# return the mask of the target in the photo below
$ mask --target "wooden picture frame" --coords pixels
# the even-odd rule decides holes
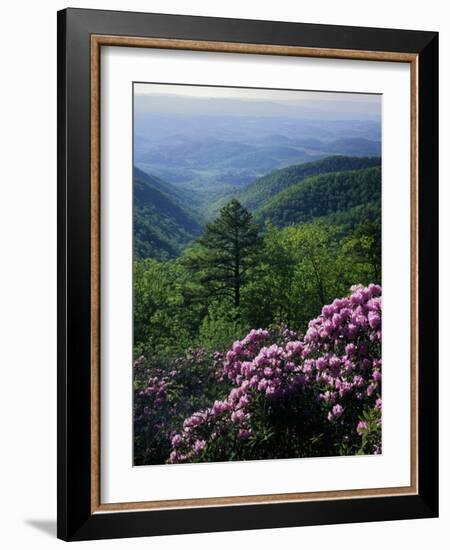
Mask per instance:
[[[438,514],[438,414],[437,330],[438,292],[437,288],[438,224],[438,34],[433,32],[364,28],[77,9],[66,9],[58,14],[58,538],[76,540],[265,528],[432,517]],[[411,69],[411,459],[411,485],[406,487],[210,498],[102,504],[100,497],[100,127],[100,51],[103,46],[147,48],[321,58],[354,59],[408,63]]]

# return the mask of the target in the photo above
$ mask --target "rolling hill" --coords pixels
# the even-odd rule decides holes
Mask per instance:
[[[135,121],[134,160],[136,166],[179,187],[200,193],[199,200],[203,207],[209,207],[211,195],[214,201],[236,189],[242,189],[252,181],[274,170],[282,169],[290,165],[314,161],[333,155],[368,157],[381,155],[381,126],[376,120],[367,119],[368,112],[351,120],[327,120],[320,118],[315,120],[299,117],[300,109],[291,105],[288,110],[292,116],[274,116],[280,105],[269,104],[262,112],[260,103],[256,108],[263,116],[253,116],[242,109],[252,107],[249,102],[232,101],[237,111],[234,117],[225,114],[230,102],[215,102],[216,108],[223,107],[214,116],[206,114],[215,101],[200,102],[203,106],[201,116],[193,116],[192,110],[176,115],[179,98],[174,102],[167,97],[160,101],[153,97],[149,103],[148,98],[137,98],[137,103],[144,102],[147,106],[142,105],[142,112],[137,108]],[[155,112],[155,101],[162,102],[160,112]],[[199,109],[199,103],[188,101],[192,108]],[[173,107],[168,111],[169,103]]]
[[[184,199],[183,192],[175,188],[168,183],[143,172],[135,168],[133,175],[133,191],[134,255],[140,258],[150,257],[160,259],[166,259],[176,257],[185,245],[198,236],[202,230],[199,220],[195,213],[181,204]]]
[[[368,168],[328,173],[308,177],[299,183],[289,186],[271,198],[255,212],[255,218],[261,223],[268,221],[279,227],[300,223],[309,222],[319,218],[328,218],[328,221],[341,224],[354,224],[358,222],[368,221],[368,212],[380,212],[381,190],[381,166],[373,166]]]
[[[219,208],[234,196],[253,213],[256,221],[262,225],[268,221],[279,227],[318,220],[324,220],[328,223],[351,229],[362,223],[369,222],[379,225],[381,221],[381,161],[379,157],[354,157],[332,156],[318,161],[292,165],[259,178],[242,190],[238,190],[224,196],[212,206],[208,213],[195,211],[196,199],[194,191],[190,191],[134,168],[134,249],[136,257],[145,258],[168,259],[177,257],[188,243],[200,236],[204,222],[217,216]]]
[[[180,202],[182,203],[188,199],[191,194],[190,192],[182,188],[180,188],[152,174],[147,173],[135,166],[133,168],[133,181],[139,181],[166,194],[170,198],[176,202]]]
[[[301,164],[292,165],[280,170],[277,170],[257,179],[243,190],[237,194],[237,197],[244,206],[253,211],[259,209],[263,204],[282,191],[294,185],[299,183],[308,177],[327,173],[331,173],[366,168],[380,165],[380,157],[356,157],[332,156],[320,160]]]

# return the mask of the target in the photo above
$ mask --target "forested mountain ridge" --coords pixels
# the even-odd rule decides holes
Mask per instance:
[[[138,181],[166,194],[171,200],[182,204],[188,198],[191,193],[183,188],[180,188],[160,178],[146,172],[135,166],[133,168],[133,180]]]
[[[231,186],[242,189],[256,179],[271,171],[284,168],[290,165],[318,160],[331,155],[357,156],[364,157],[381,155],[381,126],[378,119],[379,105],[364,106],[364,112],[352,105],[346,116],[340,104],[338,120],[325,118],[323,109],[331,106],[329,102],[321,102],[320,113],[303,107],[298,103],[283,106],[279,103],[259,101],[257,106],[247,101],[188,100],[184,102],[186,111],[180,110],[180,96],[136,97],[135,112],[134,161],[136,166],[179,187],[201,192],[203,204],[207,204],[226,195],[221,191],[232,191]]]
[[[363,222],[380,223],[381,201],[381,161],[379,157],[354,157],[332,156],[318,161],[292,165],[259,178],[243,190],[233,194],[253,215],[261,227],[267,220],[277,227],[320,220],[346,228],[354,228]],[[199,204],[194,191],[188,191],[134,167],[134,249],[137,257],[142,258],[170,259],[179,256],[187,244],[196,239],[201,234],[206,221],[214,216],[214,212],[196,212],[191,205]],[[222,201],[232,198],[226,195]]]
[[[135,168],[133,175],[133,195],[134,253],[139,258],[153,257],[159,259],[175,258],[185,245],[200,235],[202,228],[195,214],[182,205],[183,196],[179,194],[179,191],[168,183],[147,174]]]
[[[271,172],[264,176],[257,179],[243,190],[237,194],[237,197],[243,205],[253,211],[259,209],[263,204],[283,190],[295,184],[299,183],[307,177],[314,176],[322,174],[361,169],[380,165],[381,161],[380,157],[349,157],[337,155],[332,156],[316,161],[292,165],[282,169]]]
[[[339,227],[342,234],[347,234],[355,230],[359,227],[366,227],[370,224],[381,236],[381,196],[376,199],[364,204],[360,204],[346,210],[333,212],[324,216],[318,218],[315,220],[325,222],[327,225]]]
[[[357,222],[364,223],[366,210],[370,204],[375,212],[380,211],[381,191],[381,166],[373,166],[368,168],[329,173],[308,177],[299,183],[292,185],[275,195],[259,208],[255,213],[255,219],[261,223],[269,221],[278,227],[294,224],[309,222],[319,218],[329,217],[329,221],[339,222],[350,223],[352,218],[346,219],[345,214],[351,212],[354,219],[353,225]]]

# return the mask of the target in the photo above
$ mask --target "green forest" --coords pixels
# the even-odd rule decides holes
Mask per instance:
[[[134,175],[134,339],[135,355],[173,357],[191,347],[201,346],[210,351],[223,351],[235,340],[243,336],[253,327],[284,325],[295,331],[304,331],[309,320],[316,316],[324,305],[347,292],[352,284],[381,283],[381,170],[379,157],[370,158],[334,156],[317,161],[287,167],[260,178],[234,197],[226,199],[207,222],[199,209],[189,208],[189,197],[176,187],[136,169]]]
[[[134,168],[134,228],[133,309],[135,373],[135,464],[163,463],[167,461],[259,458],[273,455],[275,442],[284,456],[311,456],[337,453],[348,454],[369,448],[378,429],[372,408],[352,414],[362,427],[347,446],[337,448],[325,426],[315,427],[308,435],[308,444],[299,439],[299,447],[286,449],[278,438],[283,429],[267,431],[267,419],[258,427],[241,426],[234,436],[227,431],[218,450],[203,437],[196,439],[184,454],[177,450],[183,446],[176,437],[189,417],[226,398],[233,386],[233,380],[223,374],[223,359],[232,346],[259,330],[269,331],[271,342],[279,342],[289,333],[299,340],[307,333],[310,322],[337,298],[348,296],[352,286],[381,285],[381,162],[379,157],[356,157],[332,156],[317,161],[289,166],[258,178],[248,186],[211,204],[197,204],[181,188]],[[234,439],[251,441],[253,447],[237,446],[241,450],[231,452],[224,442]],[[154,418],[149,408],[156,407],[159,412]],[[300,418],[308,412],[299,409]]]

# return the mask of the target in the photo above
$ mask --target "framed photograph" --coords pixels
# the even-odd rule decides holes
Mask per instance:
[[[58,12],[58,342],[58,535],[64,541],[433,517],[438,515],[437,229],[438,225],[438,34],[431,32],[74,9]]]

